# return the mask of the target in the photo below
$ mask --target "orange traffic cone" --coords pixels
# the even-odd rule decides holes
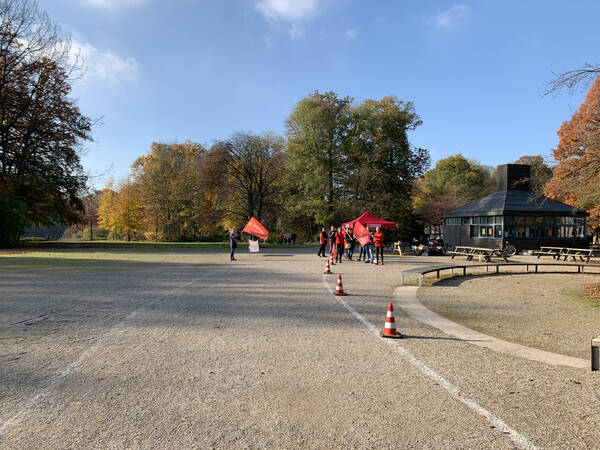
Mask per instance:
[[[334,260],[333,256],[330,256],[329,261],[330,261],[330,265],[336,265],[335,258]]]
[[[330,264],[328,260],[326,263],[325,269],[323,273],[326,274],[330,274],[332,273],[330,269]]]
[[[402,335],[396,331],[395,322],[393,311],[393,304],[391,301],[389,304],[385,322],[385,326],[383,332],[381,333],[381,337],[390,338],[402,338]]]
[[[338,276],[336,287],[336,289],[334,293],[336,295],[346,295],[346,294],[343,289],[342,278],[340,273]]]

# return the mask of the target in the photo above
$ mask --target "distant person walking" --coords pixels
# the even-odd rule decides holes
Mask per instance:
[[[377,227],[374,236],[373,235],[374,244],[376,251],[376,264],[384,264],[383,258],[384,238],[383,232],[381,231],[381,227]]]
[[[295,232],[291,234],[291,240],[293,245],[296,245],[297,235]]]
[[[234,256],[237,245],[239,239],[239,235],[236,233],[235,228],[232,228],[229,236],[230,238],[230,247],[231,249],[230,258],[231,262],[236,260]]]
[[[326,257],[325,252],[325,250],[327,243],[328,238],[327,233],[325,227],[321,227],[323,228],[319,234],[319,239],[320,247],[318,252],[318,256]]]

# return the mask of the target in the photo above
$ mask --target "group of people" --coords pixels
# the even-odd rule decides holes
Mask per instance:
[[[297,235],[296,233],[292,233],[289,237],[286,237],[282,232],[279,238],[279,240],[281,245],[296,245]]]
[[[357,244],[359,247],[359,252],[357,261],[364,261],[365,263],[384,264],[383,254],[384,236],[380,226],[374,230],[370,227],[368,236],[363,244],[354,236],[353,229],[349,227],[344,228],[331,226],[328,234],[324,226],[320,233],[319,238],[320,248],[319,246],[318,257],[326,257],[326,248],[329,248],[329,255],[334,255],[337,262],[342,263],[343,256],[345,255],[347,260],[354,261],[353,257]]]

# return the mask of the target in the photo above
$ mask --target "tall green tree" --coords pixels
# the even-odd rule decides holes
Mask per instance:
[[[429,165],[428,151],[411,146],[407,134],[422,123],[411,102],[404,102],[390,95],[379,100],[366,100],[356,106],[349,97],[339,98],[337,94],[330,92],[323,94],[317,92],[297,103],[288,120],[288,155],[290,204],[287,209],[287,215],[302,216],[304,224],[310,217],[315,224],[338,223],[368,209],[375,213],[399,223],[405,234],[410,234],[414,224],[412,202],[414,182]]]
[[[289,175],[294,181],[295,196],[293,200],[295,207],[307,211],[317,223],[331,223],[335,220],[343,220],[342,212],[344,188],[344,180],[347,175],[346,161],[350,144],[349,138],[350,122],[350,107],[352,99],[348,97],[340,98],[335,92],[315,93],[303,99],[296,105],[286,122],[287,128],[287,152],[289,156]]]
[[[2,214],[18,214],[22,216],[11,219],[11,223],[16,223],[49,225],[55,222],[72,223],[77,221],[82,207],[80,198],[86,181],[80,162],[79,148],[83,141],[90,140],[91,121],[81,114],[75,102],[70,96],[72,81],[79,71],[79,67],[70,62],[70,38],[43,12],[39,10],[35,1],[25,0],[5,0],[0,3],[0,118],[0,190],[11,196],[11,207],[3,208]],[[18,239],[19,232],[1,236],[4,243]]]
[[[413,215],[412,199],[415,180],[422,175],[429,165],[430,158],[427,150],[411,147],[407,133],[422,124],[412,102],[403,102],[392,95],[378,100],[366,100],[352,110],[351,119],[352,133],[348,172],[352,198],[361,211],[368,208],[377,214],[383,215],[401,223]]]

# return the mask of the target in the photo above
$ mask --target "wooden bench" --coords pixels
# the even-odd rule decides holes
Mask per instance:
[[[591,257],[596,257],[597,252],[593,249],[570,248],[562,247],[541,247],[537,254],[538,259],[544,255],[551,256],[555,259],[560,261],[561,260],[566,261],[570,258],[574,261],[576,261],[578,257],[582,262],[589,262]]]
[[[500,249],[486,248],[474,247],[460,246],[456,246],[454,250],[446,252],[452,255],[451,259],[458,255],[466,256],[466,261],[472,261],[474,257],[484,258],[485,262],[491,262],[493,256],[497,256],[501,257],[508,263],[508,259],[504,251]]]
[[[541,256],[547,255],[548,256],[552,256],[554,260],[555,259],[559,260],[561,255],[562,255],[564,248],[560,247],[541,247],[539,251],[537,251],[537,256],[538,260]]]
[[[581,261],[588,262],[593,255],[594,250],[590,249],[565,248],[563,251],[564,261],[566,261],[570,257],[575,262],[578,257]]]

